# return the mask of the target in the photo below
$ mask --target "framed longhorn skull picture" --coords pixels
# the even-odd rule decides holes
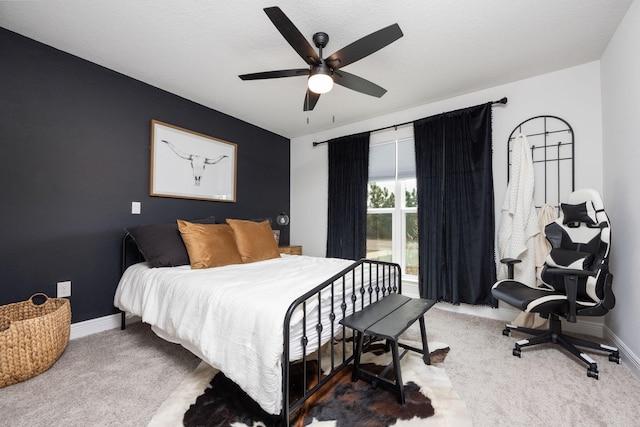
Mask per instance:
[[[156,196],[230,202],[236,202],[236,169],[237,145],[233,143],[157,121],[152,119],[151,131],[150,196]]]

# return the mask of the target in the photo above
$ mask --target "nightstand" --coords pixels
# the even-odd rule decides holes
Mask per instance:
[[[298,255],[302,255],[302,246],[300,245],[291,245],[287,246],[279,246],[279,250],[281,254]]]

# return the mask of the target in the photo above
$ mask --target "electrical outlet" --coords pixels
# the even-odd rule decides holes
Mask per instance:
[[[59,298],[66,297],[70,297],[71,295],[71,281],[63,281],[61,282],[57,282],[57,297]]]

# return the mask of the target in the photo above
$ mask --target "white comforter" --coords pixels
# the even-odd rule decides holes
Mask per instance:
[[[302,256],[284,256],[280,258],[253,263],[198,270],[193,270],[188,266],[165,268],[150,268],[144,263],[133,265],[126,270],[118,286],[114,299],[115,306],[128,313],[141,316],[143,321],[159,328],[214,367],[221,370],[269,413],[280,414],[282,403],[282,389],[283,319],[292,301],[350,265],[353,261]],[[307,319],[307,334],[310,346],[317,342],[315,320]],[[292,341],[291,361],[301,357],[299,333]],[[328,341],[331,332],[328,324],[323,327],[322,342]],[[307,304],[308,314],[317,304],[317,297]],[[330,309],[329,292],[324,292],[322,299]],[[335,304],[335,313],[340,313],[341,298]],[[296,323],[302,323],[300,313],[295,313]],[[291,327],[292,331],[302,329]]]

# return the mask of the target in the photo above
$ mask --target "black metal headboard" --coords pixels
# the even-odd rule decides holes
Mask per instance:
[[[124,235],[122,239],[121,267],[121,273],[124,273],[127,267],[136,263],[141,262],[146,260],[143,255],[140,251],[135,241],[129,232],[127,230]]]

